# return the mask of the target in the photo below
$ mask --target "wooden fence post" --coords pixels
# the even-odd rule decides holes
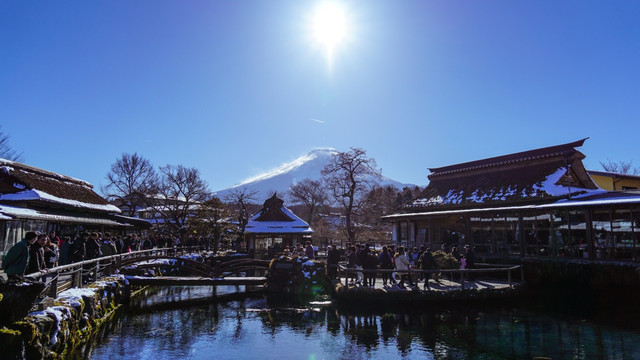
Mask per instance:
[[[52,279],[50,283],[50,288],[48,296],[54,299],[57,298],[58,280],[59,275],[57,272],[54,277]]]

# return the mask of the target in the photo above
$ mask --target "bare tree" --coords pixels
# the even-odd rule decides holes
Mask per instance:
[[[381,172],[377,167],[375,159],[367,157],[365,150],[357,148],[352,148],[347,152],[340,152],[333,156],[330,163],[321,171],[332,197],[339,206],[343,208],[345,216],[345,224],[348,241],[353,242],[356,238],[356,230],[354,226],[354,219],[360,214],[366,202],[366,196],[370,189],[377,183],[381,176]]]
[[[22,153],[18,153],[10,147],[9,140],[10,140],[9,136],[0,130],[0,157],[8,160],[21,162],[25,160],[23,160]],[[1,130],[1,125],[0,128]]]
[[[135,153],[131,154],[124,153],[115,163],[111,165],[111,170],[106,176],[108,183],[100,189],[107,199],[111,201],[116,200],[121,208],[124,208],[125,215],[134,216],[137,209],[144,206],[147,202],[147,198],[156,193],[158,177],[150,161]]]
[[[211,198],[211,194],[205,181],[200,176],[199,170],[195,168],[187,168],[181,165],[175,166],[169,165],[160,168],[160,180],[157,189],[158,189],[157,196],[149,201],[152,208],[159,213],[169,228],[174,231],[184,235],[187,227],[187,220],[196,213],[201,203]]]
[[[635,175],[640,174],[640,168],[636,167],[632,167],[632,161],[617,161],[607,160],[607,162],[600,162],[600,164],[605,171],[620,174],[630,174]]]
[[[187,222],[197,229],[200,234],[210,234],[213,240],[213,244],[207,244],[213,247],[213,251],[218,251],[221,238],[225,235],[226,231],[230,226],[230,219],[231,213],[225,204],[217,197],[213,196],[212,198],[203,202],[198,208],[194,217]]]
[[[307,223],[311,226],[314,221],[318,211],[327,201],[327,196],[325,190],[320,181],[311,180],[307,178],[291,186],[288,192],[289,197],[294,205],[301,205],[305,207],[306,219]]]
[[[257,191],[253,190],[249,190],[245,187],[237,188],[231,191],[225,198],[226,201],[234,205],[238,222],[238,241],[236,241],[236,250],[241,250],[241,243],[246,245],[246,227],[250,216],[251,206],[256,201]]]

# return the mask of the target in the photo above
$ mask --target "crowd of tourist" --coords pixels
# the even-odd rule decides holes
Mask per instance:
[[[97,232],[84,232],[74,237],[68,236],[59,237],[54,230],[48,234],[35,232],[27,232],[24,239],[13,246],[6,254],[2,262],[2,268],[10,279],[37,272],[45,273],[50,269],[54,267],[117,254],[140,250],[165,247],[195,247],[203,244],[203,238],[191,235],[182,241],[178,238],[168,236],[142,237],[136,234],[132,234],[123,236]]]
[[[399,288],[414,287],[419,282],[424,282],[424,288],[428,287],[428,281],[432,278],[440,282],[438,275],[434,270],[439,270],[438,263],[431,249],[424,246],[407,249],[402,246],[391,245],[382,247],[380,251],[376,251],[370,244],[347,244],[346,248],[342,251],[331,245],[327,246],[326,259],[328,276],[332,279],[337,279],[339,263],[343,254],[346,260],[347,276],[352,284],[374,288],[378,275],[380,276],[383,286],[395,286]],[[475,256],[470,245],[465,245],[462,254],[455,246],[451,247],[443,245],[441,251],[452,256],[457,262],[460,269],[474,268],[475,262]],[[314,248],[309,240],[303,245],[299,243],[292,247],[286,246],[282,255],[293,257],[305,257],[312,260],[316,257]],[[423,272],[411,270],[422,270]]]

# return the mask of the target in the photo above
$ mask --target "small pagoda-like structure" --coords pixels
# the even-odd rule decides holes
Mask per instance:
[[[267,252],[271,246],[278,250],[282,249],[286,246],[291,246],[297,243],[302,243],[305,237],[309,237],[314,233],[308,223],[303,220],[296,215],[284,205],[284,201],[275,194],[265,201],[261,210],[250,218],[246,226],[247,244],[250,251],[261,252]]]

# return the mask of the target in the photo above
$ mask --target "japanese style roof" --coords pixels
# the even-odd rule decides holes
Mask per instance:
[[[283,233],[311,234],[313,232],[308,223],[301,219],[285,206],[283,200],[277,197],[276,192],[274,195],[265,201],[261,210],[250,218],[246,227],[246,233],[274,234]]]
[[[586,171],[582,163],[585,156],[574,148],[582,146],[586,138],[575,142],[511,154],[448,166],[430,169],[429,184],[418,199],[405,208],[408,212],[413,212],[434,209],[451,209],[547,203],[563,199],[590,195],[605,191],[598,188]]]
[[[63,223],[100,225],[123,228],[133,226],[127,223],[115,221],[115,220],[102,217],[80,216],[77,214],[39,210],[4,205],[0,205],[0,219],[5,220],[21,220],[26,219],[48,221]]]
[[[5,203],[26,205],[28,203],[67,208],[85,211],[106,213],[107,212],[118,213],[122,212],[115,206],[110,204],[103,198],[93,191],[93,185],[85,181],[77,179],[9,160],[0,159],[0,202]]]

